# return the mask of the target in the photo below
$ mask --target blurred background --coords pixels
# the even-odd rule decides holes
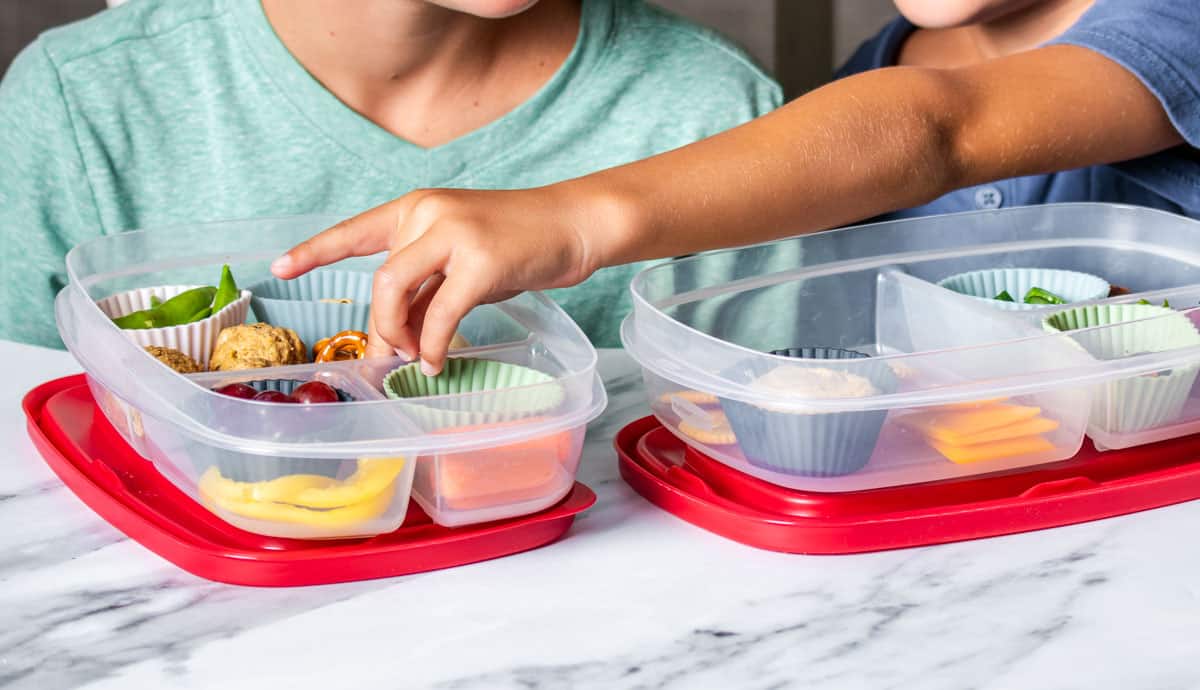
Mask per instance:
[[[896,14],[891,0],[652,0],[658,4],[717,29],[741,44],[781,82],[790,97],[826,82],[835,68],[864,40]],[[45,29],[85,17],[104,8],[106,0],[0,0],[0,72],[5,71],[14,56]]]

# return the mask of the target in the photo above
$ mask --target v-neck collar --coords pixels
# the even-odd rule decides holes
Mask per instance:
[[[553,118],[555,110],[571,102],[570,92],[578,89],[589,68],[597,62],[611,33],[614,5],[607,0],[584,0],[575,44],[567,58],[555,73],[533,96],[499,119],[436,147],[421,147],[389,132],[343,103],[309,74],[288,50],[273,29],[259,0],[227,0],[246,48],[260,64],[268,77],[301,114],[340,146],[401,182],[416,186],[451,186],[457,179],[498,162],[511,154],[524,138],[537,132],[536,123],[544,118]]]

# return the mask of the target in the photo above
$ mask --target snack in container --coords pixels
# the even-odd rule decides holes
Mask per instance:
[[[807,410],[800,404],[774,404],[722,398],[720,402],[747,461],[757,466],[787,474],[818,477],[838,476],[857,472],[868,464],[887,415],[886,409],[825,413],[815,409]],[[766,395],[829,398],[865,397],[894,391],[896,384],[894,374],[885,364],[846,366],[846,362],[865,360],[869,356],[856,351],[823,347],[810,347],[770,351],[779,357],[814,361],[814,365],[780,362],[772,366],[759,358],[745,365],[750,371],[743,372],[752,387]]]
[[[1060,422],[1044,416],[1041,407],[1017,404],[1001,399],[992,399],[968,403],[956,403],[896,416],[896,423],[921,435],[928,444],[948,460],[957,464],[964,464],[1043,453],[1054,450],[1055,445],[1044,435],[1059,429]]]
[[[252,324],[241,324],[221,330],[215,345],[209,367],[212,371],[232,371],[307,363],[307,353],[304,343],[293,330],[259,322]]]
[[[192,322],[169,326],[140,328],[122,328],[122,333],[139,346],[168,348],[181,352],[203,367],[207,367],[221,330],[245,322],[251,299],[251,292],[243,290],[238,298],[222,307],[213,314]],[[104,314],[111,319],[117,320],[135,313],[148,311],[186,292],[202,289],[206,286],[177,285],[141,288],[120,293],[98,300],[97,305]],[[210,287],[212,293],[208,300],[210,305],[215,298],[217,290]]]
[[[151,345],[143,348],[146,352],[166,366],[179,373],[184,374],[199,373],[203,371],[202,367],[189,356],[176,349]]]
[[[319,269],[290,280],[270,278],[251,285],[253,296],[251,306],[257,320],[294,330],[304,343],[315,344],[319,341],[347,331],[367,332],[373,276],[370,272],[335,269]]]
[[[1118,359],[1144,353],[1158,352],[1200,344],[1200,333],[1188,317],[1169,308],[1148,304],[1103,304],[1077,307],[1053,313],[1043,319],[1043,327],[1050,332],[1078,332],[1072,338],[1094,357],[1101,360]],[[1180,418],[1200,368],[1200,364],[1191,364],[1169,370],[1120,379],[1101,384],[1094,394],[1088,427],[1107,433],[1129,433],[1166,425]]]
[[[1057,300],[1068,303],[1096,300],[1108,297],[1110,290],[1110,284],[1100,277],[1076,271],[1045,268],[995,268],[955,274],[941,280],[936,284],[952,291],[986,301],[992,306],[1006,309],[1025,310],[1055,304]]]

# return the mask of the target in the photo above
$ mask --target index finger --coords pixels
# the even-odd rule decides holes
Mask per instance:
[[[334,263],[350,257],[373,255],[389,249],[390,241],[404,207],[404,197],[371,209],[337,224],[313,236],[290,249],[272,263],[271,270],[274,275],[285,280],[295,278],[316,268]]]

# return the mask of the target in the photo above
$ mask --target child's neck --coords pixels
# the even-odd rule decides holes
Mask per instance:
[[[1093,4],[1094,0],[1042,0],[996,18],[965,26],[942,29],[919,29],[903,44],[897,63],[903,65],[947,68],[960,67],[1032,49],[1064,32]]]
[[[286,47],[309,72],[346,105],[396,135],[422,147],[439,146],[498,119],[531,97],[558,69],[574,47],[580,19],[578,0],[543,0],[529,10],[508,19],[485,19],[449,10],[422,0],[357,0],[349,5],[342,0],[261,0],[268,19]]]

